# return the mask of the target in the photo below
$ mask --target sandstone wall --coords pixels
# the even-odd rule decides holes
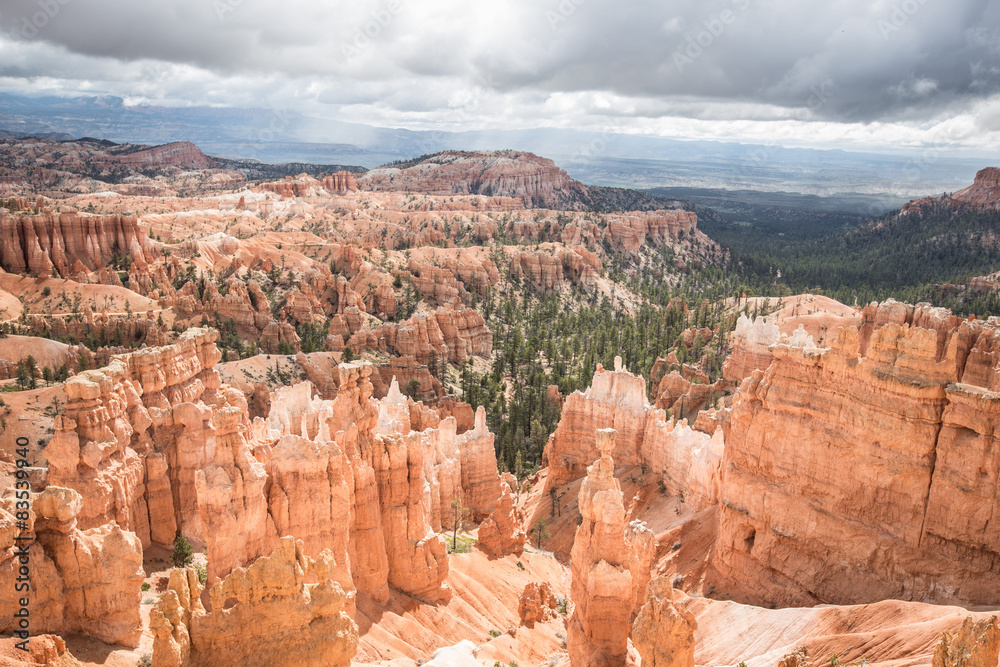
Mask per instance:
[[[133,216],[93,216],[81,215],[74,209],[67,208],[63,212],[11,216],[6,214],[0,215],[0,264],[6,272],[31,273],[48,276],[54,267],[63,277],[96,271],[110,264],[114,253],[120,256],[131,254],[134,266],[144,272],[155,255],[155,251],[145,232],[139,229],[137,218]]]
[[[997,508],[1000,447],[994,437],[1000,397],[996,372],[1000,320],[964,322],[941,310],[892,302],[867,308],[861,329],[842,328],[829,349],[772,345],[773,362],[766,371],[755,370],[737,392],[727,426],[716,567],[731,580],[761,582],[744,593],[749,600],[782,604],[861,603],[890,598],[946,603],[997,604],[1000,587],[1000,533],[990,520]]]

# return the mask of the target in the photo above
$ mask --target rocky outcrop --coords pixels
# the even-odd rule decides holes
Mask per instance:
[[[201,601],[202,588],[193,569],[172,569],[167,590],[151,612],[150,625],[154,636],[153,663],[156,667],[262,665],[347,666],[357,651],[359,639],[357,626],[345,610],[346,594],[330,574],[335,567],[327,553],[314,560],[306,555],[301,544],[290,537],[283,537],[271,555],[259,559],[247,568],[235,570],[211,589],[211,611],[207,611]]]
[[[615,445],[615,432],[612,428],[597,431],[597,446],[601,457],[590,467],[580,490],[579,505],[582,521],[577,530],[571,555],[572,597],[576,606],[568,625],[567,646],[573,666],[613,667],[626,664],[628,636],[635,616],[643,602],[655,551],[654,535],[640,522],[627,523],[620,485],[614,477],[614,463],[610,455]]]
[[[721,465],[724,446],[722,431],[711,435],[689,428],[687,420],[668,419],[666,411],[649,405],[646,400],[644,379],[628,372],[617,357],[615,371],[606,371],[598,364],[592,384],[585,393],[575,392],[566,398],[559,423],[543,453],[549,467],[548,488],[557,488],[579,477],[588,457],[598,457],[594,432],[603,428],[621,429],[616,446],[617,464],[644,466],[658,474],[669,492],[681,496],[695,508],[703,508],[718,501],[721,484]],[[698,387],[682,380],[689,387]]]
[[[448,560],[444,540],[431,529],[432,513],[432,498],[427,497],[430,484],[427,468],[433,466],[421,438],[427,431],[412,436],[384,434],[371,442],[371,463],[377,483],[382,525],[385,537],[385,552],[389,563],[388,584],[425,602],[437,603],[447,601],[451,596],[451,589],[447,586]]]
[[[791,347],[812,348],[816,346],[812,336],[806,332],[804,326],[800,325],[791,335],[782,334],[773,318],[759,316],[753,321],[745,315],[740,315],[732,338],[733,350],[723,365],[723,376],[726,380],[737,384],[756,370],[766,370],[773,359],[770,349],[771,345],[782,343]]]
[[[771,345],[774,360],[766,371],[754,371],[737,392],[726,427],[723,481],[715,565],[728,580],[760,583],[743,591],[744,599],[777,604],[858,603],[890,598],[966,604],[997,604],[1000,581],[1000,534],[989,518],[997,509],[997,469],[981,462],[994,460],[1000,447],[993,434],[1000,410],[1000,385],[996,373],[1000,320],[962,322],[944,310],[889,302],[867,308],[861,328],[841,328],[829,349]]]
[[[674,421],[667,419],[664,410],[656,410],[647,418],[643,441],[643,462],[650,471],[658,475],[666,492],[680,497],[693,509],[697,511],[717,503],[721,496],[722,478],[722,462],[725,446],[722,429],[713,429],[712,436],[689,427],[687,420]]]
[[[268,507],[278,532],[301,538],[309,555],[328,549],[337,567],[335,578],[350,594],[353,587],[379,601],[387,599],[389,586],[424,600],[443,601],[451,594],[446,584],[448,561],[438,531],[451,525],[453,501],[469,509],[472,519],[487,515],[495,506],[499,489],[493,441],[481,412],[474,428],[458,436],[454,418],[442,419],[436,426],[415,432],[410,416],[415,405],[401,393],[395,380],[382,400],[372,401],[371,364],[341,364],[337,370],[339,387],[334,401],[313,397],[310,382],[278,390],[273,396],[267,420],[254,420],[252,444],[254,453],[266,462],[269,484]]]
[[[480,524],[478,531],[478,544],[486,553],[495,557],[501,557],[512,554],[519,554],[523,551],[527,538],[524,528],[524,515],[516,506],[513,492],[507,481],[501,481],[501,493],[494,510],[485,521]]]
[[[932,667],[993,667],[1000,656],[1000,626],[997,621],[997,617],[993,615],[990,619],[977,621],[970,617],[966,617],[960,629],[953,634],[944,632],[936,647],[932,661]]]
[[[695,645],[694,633],[697,628],[697,623],[692,613],[675,601],[673,588],[667,577],[659,577],[650,581],[647,590],[647,598],[634,622],[632,630],[632,641],[642,658],[642,667],[694,667]]]
[[[78,633],[112,644],[138,646],[142,628],[139,610],[141,584],[143,579],[141,546],[135,534],[124,531],[113,522],[85,531],[78,529],[77,518],[82,506],[81,496],[72,489],[50,486],[33,498],[34,540],[17,542],[17,546],[27,549],[32,588],[30,592],[30,632]],[[20,607],[13,583],[18,579],[19,558],[15,548],[15,521],[12,497],[7,502],[9,511],[0,508],[0,576],[12,584],[0,592],[0,607],[6,611],[0,618],[0,631],[16,630],[14,611]],[[30,522],[27,530],[21,530],[22,536],[32,531]]]
[[[82,215],[74,209],[67,208],[59,213],[42,213],[35,215],[15,215],[0,214],[0,265],[7,272],[48,276],[55,270],[63,277],[84,275],[111,265],[113,257],[131,256],[132,263],[137,270],[145,272],[157,253],[145,232],[139,229],[136,216],[96,216]]]
[[[494,447],[495,436],[490,432],[486,422],[486,415],[484,406],[480,406],[476,410],[474,428],[457,436],[457,442],[460,455],[461,469],[461,485],[464,497],[464,505],[469,511],[473,521],[481,521],[493,512],[497,505],[501,490]]]
[[[119,153],[114,155],[109,161],[122,164],[143,165],[148,164],[177,166],[187,169],[209,169],[217,166],[217,162],[212,158],[205,155],[195,144],[185,141],[180,141],[147,148],[135,147],[131,146],[127,148],[141,148],[141,150],[123,150]]]
[[[352,173],[345,171],[338,171],[322,179],[322,184],[324,188],[332,192],[342,193],[358,191],[358,185],[355,177]]]
[[[0,640],[0,659],[6,667],[35,667],[39,666],[50,667],[81,667],[81,663],[67,650],[65,641],[57,635],[51,634],[43,634],[30,637],[27,641],[27,652],[16,646],[21,640],[13,637]]]
[[[590,387],[584,392],[577,391],[566,397],[559,423],[545,449],[544,457],[549,469],[549,484],[559,486],[583,475],[588,464],[600,456],[595,435],[598,429],[613,428],[617,431],[616,460],[619,465],[639,465],[641,458],[642,441],[648,416],[651,409],[646,397],[645,382],[642,377],[631,374],[622,365],[620,357],[616,357],[614,370],[608,371],[598,364]]]
[[[267,529],[263,519],[263,469],[247,452],[244,438],[246,402],[241,393],[221,384],[214,367],[221,356],[214,343],[218,333],[208,329],[193,329],[184,333],[176,344],[117,356],[103,369],[82,372],[66,381],[67,404],[63,415],[55,419],[55,434],[45,452],[49,465],[49,484],[76,489],[83,498],[78,520],[83,530],[114,522],[137,535],[145,546],[154,542],[171,544],[178,531],[200,538],[203,534],[199,510],[197,474],[202,474],[203,490],[218,489],[226,498],[215,494],[209,503],[241,508],[239,512],[208,513],[216,520],[230,520],[237,540],[249,532],[237,526],[245,519],[250,532]],[[258,554],[269,546],[264,535],[256,536]],[[212,537],[224,540],[228,537],[213,530]]]
[[[519,599],[519,613],[521,624],[531,628],[535,623],[544,622],[558,617],[558,602],[548,582],[529,582],[525,587]]]
[[[983,209],[1000,207],[1000,169],[993,167],[987,167],[977,172],[972,185],[953,193],[949,196],[935,197],[928,197],[911,201],[904,205],[900,211],[904,215],[915,212],[922,212],[942,203],[952,206],[965,205]]]
[[[348,345],[356,354],[366,349],[379,350],[403,356],[412,356],[421,364],[426,364],[434,358],[450,361],[457,364],[463,363],[471,356],[487,357],[492,351],[492,335],[481,314],[474,310],[462,307],[458,309],[442,308],[428,314],[418,314],[401,323],[386,323],[373,330],[358,331],[348,340]]]
[[[715,383],[709,384],[698,382],[692,382],[677,371],[673,371],[663,377],[656,387],[656,407],[669,410],[673,416],[679,419],[698,414],[702,409],[714,407],[718,400],[731,385],[727,380],[720,380]]]
[[[627,212],[619,214],[609,219],[605,232],[605,237],[614,249],[634,253],[647,244],[657,247],[667,245],[673,241],[694,235],[696,230],[697,216],[694,212],[679,210],[661,210],[648,212]]]
[[[446,151],[428,157],[413,165],[385,166],[371,170],[358,180],[362,190],[381,191],[414,192],[433,195],[476,194],[494,197],[517,197],[527,206],[546,208],[573,208],[590,199],[586,186],[572,179],[551,160],[520,151]]]

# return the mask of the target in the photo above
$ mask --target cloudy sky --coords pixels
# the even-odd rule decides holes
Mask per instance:
[[[958,151],[1000,153],[1000,0],[689,0],[614,2],[603,0],[355,0],[351,2],[315,0],[0,0],[0,91],[68,95],[113,94],[136,103],[291,108],[316,116],[393,127],[449,130],[550,127],[854,149],[930,146]]]

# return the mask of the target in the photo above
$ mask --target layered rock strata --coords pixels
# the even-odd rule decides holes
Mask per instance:
[[[766,371],[754,370],[738,392],[726,424],[724,466],[715,567],[728,579],[760,584],[743,590],[747,601],[788,605],[824,603],[854,604],[890,598],[943,603],[997,604],[1000,600],[1000,529],[991,519],[998,509],[998,443],[994,435],[1000,412],[1000,379],[995,371],[1000,340],[1000,320],[962,321],[944,310],[889,302],[867,308],[860,329],[842,328],[827,349],[776,344],[769,347],[774,359]]]

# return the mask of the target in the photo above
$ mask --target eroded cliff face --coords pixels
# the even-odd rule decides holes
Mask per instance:
[[[710,435],[690,428],[687,421],[668,418],[665,410],[655,408],[647,402],[643,378],[628,372],[616,357],[614,370],[609,372],[598,364],[592,384],[585,392],[575,392],[565,399],[559,424],[546,446],[543,456],[549,467],[548,488],[557,488],[582,476],[588,462],[600,457],[595,434],[599,429],[614,428],[617,433],[615,463],[621,466],[644,466],[659,474],[669,492],[682,495],[693,508],[699,509],[717,502],[721,480],[721,463],[724,446],[721,430]]]
[[[598,364],[590,387],[584,392],[576,392],[566,397],[558,425],[545,449],[545,459],[549,467],[550,483],[557,486],[581,477],[592,462],[601,455],[597,447],[596,433],[598,429],[613,428],[617,431],[616,460],[619,465],[639,465],[645,427],[651,408],[646,398],[645,383],[642,377],[631,374],[622,365],[620,357],[616,357],[614,371],[608,371]]]
[[[193,569],[172,569],[167,590],[152,611],[150,625],[154,635],[153,664],[159,667],[263,665],[323,666],[347,667],[358,648],[358,628],[346,610],[347,595],[332,575],[335,565],[327,552],[314,560],[305,554],[302,544],[289,537],[283,537],[271,555],[259,559],[247,568],[238,568],[211,589],[211,611],[206,611],[201,601],[202,588]]]
[[[29,595],[31,600],[30,632],[82,633],[108,643],[134,647],[139,645],[142,626],[139,610],[143,575],[141,545],[135,535],[123,530],[113,522],[86,531],[79,529],[77,516],[82,506],[81,496],[72,489],[50,486],[32,498],[33,524],[29,523],[28,528],[16,532],[15,508],[11,498],[5,501],[6,508],[0,509],[0,577],[11,584],[0,591],[0,631],[7,632],[18,628],[14,612],[20,608],[18,597]],[[18,593],[14,586],[20,564],[15,548],[15,533],[20,532],[22,537],[34,533],[34,540],[16,542],[17,546],[28,549],[32,590]]]
[[[567,629],[567,647],[573,667],[613,667],[626,664],[628,638],[633,620],[643,602],[655,551],[655,539],[652,532],[639,522],[627,523],[621,487],[614,477],[614,462],[610,455],[615,446],[615,429],[601,429],[596,432],[596,444],[601,456],[590,467],[580,490],[579,503],[582,520],[575,537],[571,556],[573,612]]]
[[[1000,383],[995,372],[1000,320],[965,322],[940,309],[889,302],[867,308],[860,329],[842,328],[828,349],[771,345],[772,362],[766,371],[755,370],[739,389],[727,424],[716,568],[731,581],[760,581],[760,586],[742,587],[746,599],[779,604],[860,603],[890,598],[946,603],[996,604],[1000,599],[1000,528],[990,521],[997,509],[1000,445],[994,435],[1000,404]]]
[[[63,277],[84,275],[102,269],[111,263],[113,255],[120,257],[130,254],[135,267],[141,271],[146,271],[156,252],[145,232],[139,229],[137,218],[133,216],[97,216],[83,215],[71,208],[65,208],[56,213],[47,212],[34,215],[0,215],[0,266],[9,272],[49,276],[54,269]]]

